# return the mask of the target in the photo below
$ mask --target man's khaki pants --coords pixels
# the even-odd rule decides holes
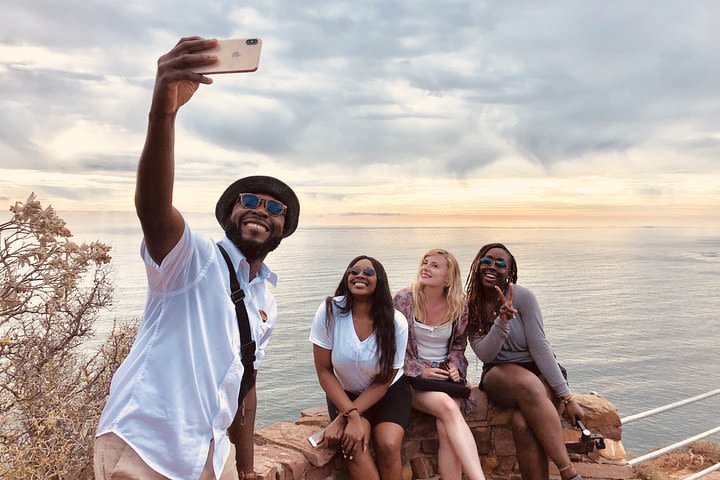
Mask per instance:
[[[167,477],[161,475],[149,467],[135,451],[132,447],[114,433],[106,433],[95,439],[94,448],[94,470],[96,480],[166,480]],[[239,480],[235,462],[235,448],[231,442],[230,457],[223,470],[219,480]],[[199,480],[212,480],[216,478],[213,473],[212,460],[214,449],[214,443],[212,440],[207,459]]]

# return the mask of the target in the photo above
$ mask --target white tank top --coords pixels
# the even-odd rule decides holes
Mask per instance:
[[[446,360],[448,352],[448,344],[452,331],[452,321],[438,326],[429,326],[419,322],[415,317],[414,321],[415,329],[415,336],[417,347],[419,357],[425,360],[439,362]]]

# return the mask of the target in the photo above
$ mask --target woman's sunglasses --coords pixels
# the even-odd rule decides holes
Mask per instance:
[[[362,273],[367,277],[371,277],[376,275],[376,271],[372,268],[368,267],[363,268],[357,267],[352,267],[348,269],[348,273],[354,275],[352,276],[356,276]]]
[[[497,268],[503,269],[507,267],[508,266],[506,262],[501,260],[494,259],[487,257],[482,257],[479,261],[481,265],[489,267],[490,266],[494,263]]]
[[[262,198],[254,194],[248,193],[243,193],[238,196],[238,200],[245,209],[255,209],[264,204],[265,209],[270,215],[277,216],[282,215],[287,208],[287,206],[277,200]]]

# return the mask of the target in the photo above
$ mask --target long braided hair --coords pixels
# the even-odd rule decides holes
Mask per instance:
[[[466,294],[468,305],[469,320],[468,325],[468,332],[483,335],[487,334],[494,320],[491,316],[486,313],[484,306],[488,296],[481,283],[480,261],[492,248],[499,248],[505,250],[508,254],[510,258],[510,263],[508,266],[508,274],[506,283],[501,286],[503,294],[507,295],[509,285],[517,283],[517,264],[514,257],[507,247],[501,243],[492,243],[483,246],[478,253],[472,262],[466,283]]]
[[[366,259],[371,262],[376,272],[377,279],[375,292],[373,293],[371,312],[378,350],[378,356],[379,372],[373,380],[374,383],[384,383],[390,380],[393,369],[394,358],[396,353],[395,324],[395,311],[388,278],[384,266],[377,260],[364,254],[350,261],[336,290],[334,296],[342,296],[346,298],[344,304],[335,301],[333,297],[326,297],[326,320],[329,329],[334,320],[333,306],[344,314],[352,311],[353,297],[348,285],[349,269],[362,259]]]

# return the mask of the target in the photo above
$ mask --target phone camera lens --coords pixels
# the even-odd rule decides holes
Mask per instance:
[[[248,39],[247,41],[246,39],[246,44],[249,45],[255,45],[259,42],[258,41],[257,39]]]

